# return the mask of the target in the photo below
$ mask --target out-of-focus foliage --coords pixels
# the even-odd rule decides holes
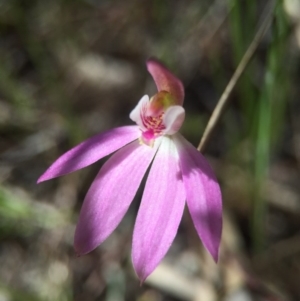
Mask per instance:
[[[300,258],[299,230],[300,200],[299,194],[300,166],[300,75],[299,71],[300,31],[300,0],[288,0],[272,2],[250,0],[204,1],[186,0],[171,1],[39,0],[1,0],[0,5],[0,300],[105,300],[109,301],[136,300],[142,301],[171,300],[299,300]],[[220,262],[216,266],[203,250],[187,213],[184,218],[177,237],[165,260],[141,288],[134,274],[130,261],[131,235],[140,198],[140,192],[121,225],[105,243],[90,254],[77,259],[72,247],[74,228],[82,201],[91,181],[103,162],[62,178],[36,185],[37,178],[59,155],[83,139],[106,129],[130,123],[128,114],[143,94],[152,94],[155,90],[154,84],[146,71],[145,60],[152,55],[161,59],[183,80],[186,90],[185,107],[187,114],[182,133],[196,145],[221,94],[270,8],[273,8],[273,23],[261,42],[254,58],[235,88],[231,101],[208,146],[206,153],[220,180],[224,199],[224,226]]]

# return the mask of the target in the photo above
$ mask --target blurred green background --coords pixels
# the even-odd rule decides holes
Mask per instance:
[[[142,0],[113,1],[103,0],[0,0],[0,301],[93,300],[122,301],[170,301],[183,300],[202,301],[300,300],[300,101],[300,0],[265,1],[251,0],[180,0],[176,1]],[[152,55],[159,58],[184,82],[186,93],[185,103],[186,119],[181,133],[197,147],[210,116],[233,73],[271,8],[273,17],[272,24],[259,45],[254,57],[235,87],[228,106],[205,152],[220,181],[224,200],[224,223],[220,262],[215,265],[198,240],[188,215],[184,216],[178,235],[171,249],[162,263],[142,287],[134,274],[130,258],[132,230],[142,190],[120,226],[106,242],[90,254],[77,259],[72,246],[76,220],[86,191],[104,160],[76,173],[38,185],[35,181],[57,157],[80,141],[106,129],[131,123],[129,113],[143,94],[155,94],[155,86],[145,67],[145,60]]]

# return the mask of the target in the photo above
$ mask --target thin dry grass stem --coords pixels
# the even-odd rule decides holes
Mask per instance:
[[[225,7],[229,5],[223,2],[225,1],[221,0],[215,0],[210,6],[205,14],[193,28],[186,34],[185,39],[192,39],[194,40],[195,33],[197,35],[201,32],[205,31],[205,29],[207,25],[212,23],[212,19],[216,19],[218,20],[217,25],[212,28],[210,28],[210,32],[209,37],[213,37],[220,28],[221,26],[225,21],[228,16],[229,13],[232,8],[232,5],[228,8],[225,14],[221,14],[221,16],[220,17],[220,12],[224,8],[225,11]]]
[[[274,6],[274,2],[270,1],[266,15],[263,21],[249,47],[245,53],[242,59],[229,82],[219,100],[216,107],[213,112],[209,121],[206,127],[200,142],[197,148],[199,152],[203,152],[217,124],[221,117],[230,98],[229,97],[235,86],[237,82],[245,70],[247,66],[251,60],[260,43],[260,42],[266,33],[272,22]]]

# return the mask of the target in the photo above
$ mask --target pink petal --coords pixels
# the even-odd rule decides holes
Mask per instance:
[[[181,168],[184,183],[187,196],[187,204],[196,229],[204,245],[216,262],[218,259],[218,252],[221,238],[222,226],[222,198],[219,185],[213,171],[204,157],[192,145],[179,134],[176,134],[175,139],[175,143],[178,149],[179,153]]]
[[[182,82],[169,71],[162,63],[157,60],[152,58],[147,61],[147,68],[149,72],[152,76],[156,84],[158,91],[162,91],[163,90],[168,92],[175,98],[176,102],[177,105],[181,105],[183,104],[184,96],[184,88]]]
[[[142,97],[136,106],[131,112],[129,116],[132,121],[136,122],[137,125],[143,130],[145,130],[145,127],[142,120],[141,115],[143,111],[143,107],[146,107],[149,102],[149,97],[150,96],[146,95]]]
[[[106,131],[91,138],[90,138],[71,149],[56,160],[37,181],[38,183],[47,180],[64,175],[85,167],[97,161],[136,139],[140,136],[140,132],[138,126],[125,126]]]
[[[179,166],[177,150],[172,140],[167,137],[163,137],[160,147],[153,162],[147,181],[137,218],[134,230],[133,239],[132,258],[136,273],[142,282],[154,270],[166,253],[171,245],[176,235],[183,212],[185,203],[185,193],[180,171]]]
[[[168,135],[172,135],[178,131],[180,129],[185,118],[185,110],[180,106],[170,106],[166,111],[163,118],[163,122],[166,127],[166,130],[165,128],[164,133]]]
[[[80,214],[75,234],[74,245],[76,252],[81,255],[90,252],[106,239],[121,221],[134,197],[144,175],[155,154],[157,148],[151,148],[144,145],[140,145],[138,141],[134,141],[117,152],[105,163],[96,177],[89,190],[84,201]]]

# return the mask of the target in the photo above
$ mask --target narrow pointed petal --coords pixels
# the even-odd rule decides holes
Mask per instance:
[[[76,252],[80,255],[90,252],[106,239],[121,221],[133,199],[144,175],[155,154],[157,147],[151,148],[147,146],[138,144],[138,141],[135,141],[121,149],[115,154],[105,163],[96,177],[87,194],[81,210],[75,234],[74,245]]]
[[[185,203],[185,193],[180,171],[179,166],[177,150],[172,140],[167,137],[163,137],[160,147],[155,157],[149,174],[135,225],[133,237],[132,258],[135,270],[142,283],[153,270],[154,270],[166,253],[171,245],[176,235],[183,212]]]
[[[172,135],[178,131],[181,127],[185,117],[185,110],[180,106],[170,106],[172,107],[168,108],[164,115],[163,122],[166,127],[166,130],[165,128],[164,133],[168,135]]]
[[[85,167],[93,163],[110,154],[120,148],[136,139],[140,136],[140,132],[138,126],[124,126],[107,131],[90,138],[71,149],[56,160],[37,181],[38,183],[57,177],[64,175]]]
[[[146,107],[149,102],[149,97],[148,95],[144,95],[140,100],[136,106],[131,112],[129,116],[132,121],[136,122],[136,123],[143,131],[145,128],[142,119],[143,108],[147,108]]]
[[[205,247],[211,254],[215,261],[217,261],[222,229],[222,198],[219,185],[213,171],[206,160],[200,152],[179,134],[175,135],[174,139],[179,153],[181,169],[187,197],[187,204],[195,227]]]
[[[147,61],[147,68],[149,72],[152,76],[156,84],[158,91],[166,91],[170,93],[175,99],[177,105],[181,105],[183,104],[184,96],[184,88],[182,82],[169,71],[162,63],[157,60],[152,58]]]

